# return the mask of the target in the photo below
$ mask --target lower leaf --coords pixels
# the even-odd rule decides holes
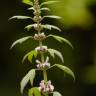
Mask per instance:
[[[41,96],[41,94],[38,88],[39,87],[35,87],[30,89],[29,88],[28,96]]]

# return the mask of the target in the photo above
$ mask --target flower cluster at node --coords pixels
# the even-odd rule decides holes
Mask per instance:
[[[40,52],[38,53],[43,52],[47,52],[48,50],[47,46],[39,46],[35,48],[36,52]]]
[[[54,91],[54,86],[52,85],[50,80],[47,82],[46,83],[43,79],[40,84],[39,90],[43,93],[50,93]]]
[[[35,34],[34,37],[35,40],[44,40],[46,37],[44,33],[40,33],[42,34]]]
[[[39,69],[45,69],[50,68],[50,63],[47,61],[49,61],[49,57],[47,57],[45,62],[43,63],[42,63],[38,60],[36,60],[38,70]]]

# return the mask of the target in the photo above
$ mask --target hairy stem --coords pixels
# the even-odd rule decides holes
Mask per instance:
[[[38,17],[37,21],[38,19],[37,24],[37,26],[38,30],[37,28],[38,34],[38,36],[41,32],[40,31],[40,23],[39,18],[40,14],[36,15],[37,19]],[[45,68],[43,71],[44,81],[47,82],[47,72]],[[38,13],[38,10],[40,11],[39,7],[38,9],[39,2],[38,0],[34,1],[35,5],[37,8],[35,9]],[[44,53],[41,52],[40,54],[41,56],[41,60],[43,64],[45,62],[44,57]],[[39,46],[42,47],[42,42],[43,41],[39,40]],[[45,94],[45,96],[48,96],[48,94]]]

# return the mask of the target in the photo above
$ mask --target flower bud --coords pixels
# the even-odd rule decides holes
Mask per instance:
[[[47,46],[42,46],[40,47],[41,46],[35,48],[36,52],[40,52],[38,53],[43,52],[47,52],[48,51]]]
[[[34,37],[35,40],[44,40],[46,37],[44,33],[40,33],[42,34],[35,34]]]

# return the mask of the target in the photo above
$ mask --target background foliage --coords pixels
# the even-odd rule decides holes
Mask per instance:
[[[58,34],[66,38],[71,41],[74,46],[75,49],[73,50],[66,44],[64,43],[62,47],[62,43],[59,47],[59,43],[54,41],[53,39],[47,40],[49,41],[48,46],[52,48],[56,47],[56,49],[60,50],[63,54],[65,58],[65,65],[66,65],[73,70],[76,76],[76,81],[73,85],[73,83],[70,77],[63,78],[63,76],[59,78],[59,74],[65,75],[59,70],[57,72],[51,71],[49,71],[49,78],[52,78],[54,85],[56,84],[56,86],[64,96],[88,96],[93,95],[91,96],[96,96],[96,74],[95,76],[96,70],[96,31],[96,12],[95,14],[96,6],[96,1],[94,0],[61,0],[62,3],[58,3],[58,4],[50,6],[52,8],[52,12],[56,14],[57,15],[63,16],[63,21],[55,21],[51,22],[51,20],[47,20],[47,22],[58,25],[64,31],[61,33],[54,31],[53,32],[54,34]],[[31,65],[27,64],[27,60],[23,66],[20,61],[21,61],[23,55],[29,51],[24,49],[28,49],[31,50],[31,46],[35,47],[35,43],[32,41],[25,42],[22,46],[23,46],[23,48],[18,45],[13,51],[10,51],[9,49],[12,42],[21,37],[25,36],[29,34],[30,35],[31,33],[23,29],[26,24],[30,24],[30,19],[28,23],[28,21],[20,21],[15,20],[16,22],[12,21],[8,22],[8,18],[11,16],[19,14],[22,15],[32,15],[31,11],[27,12],[26,10],[27,6],[23,5],[25,4],[20,3],[20,0],[2,0],[0,3],[0,13],[1,11],[0,18],[0,42],[1,40],[0,50],[0,96],[21,96],[19,88],[19,83],[21,79],[24,75],[29,70]],[[59,62],[57,58],[56,57],[56,61],[53,62],[56,63],[54,62]],[[51,74],[56,74],[56,78]],[[37,76],[36,79],[40,78],[41,77]],[[32,45],[29,45],[30,42],[32,42]],[[34,81],[37,82],[34,84],[38,84],[38,81]],[[66,8],[63,7],[65,6]]]

